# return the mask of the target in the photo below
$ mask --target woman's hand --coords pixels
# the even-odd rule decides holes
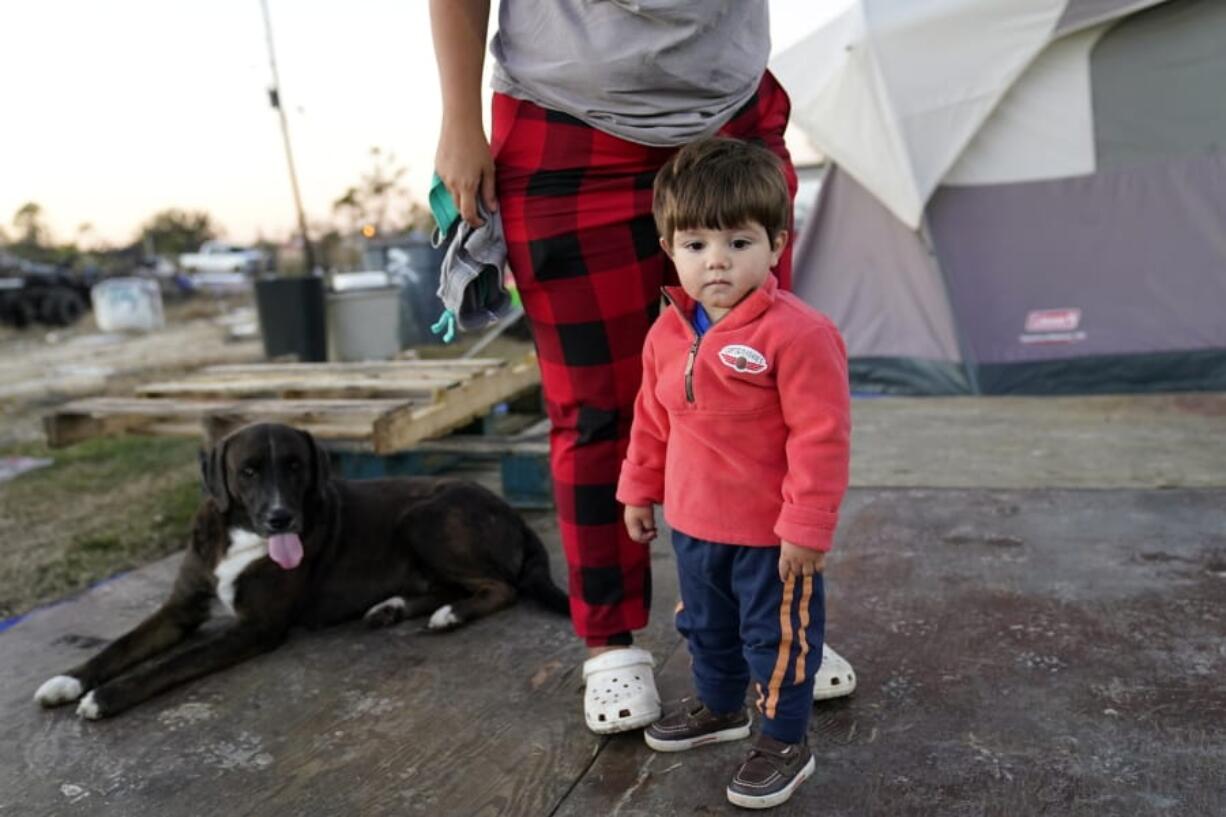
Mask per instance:
[[[625,505],[624,520],[629,536],[632,540],[641,544],[647,544],[656,538],[657,533],[654,516],[654,505],[641,506]]]
[[[435,170],[450,194],[464,220],[475,227],[484,223],[477,210],[478,195],[489,213],[496,212],[495,169],[489,144],[480,125],[449,124],[444,122],[435,156]]]
[[[779,564],[779,573],[781,580],[786,580],[789,575],[808,576],[822,573],[825,565],[825,552],[803,547],[785,541],[781,542],[781,550]]]

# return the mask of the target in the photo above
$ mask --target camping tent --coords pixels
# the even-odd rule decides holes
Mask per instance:
[[[1226,388],[1226,103],[1226,1],[1210,0],[857,0],[844,14],[781,54],[771,66],[793,98],[793,120],[833,163],[795,249],[794,277],[797,293],[832,317],[845,334],[856,388],[901,393],[1037,393]]]

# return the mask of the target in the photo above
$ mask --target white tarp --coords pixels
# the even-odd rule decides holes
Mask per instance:
[[[1061,36],[1076,31],[1123,17],[1140,10],[1167,1],[1165,0],[1069,0],[1067,8],[1057,26],[1057,35]]]
[[[1091,50],[1106,29],[1104,25],[1057,40],[1044,51],[1008,92],[944,178],[943,183],[959,185],[981,185],[1071,177],[1093,173],[1096,166],[1089,58]]]
[[[811,138],[815,146],[856,179],[909,227],[917,229],[927,200],[1011,86],[1049,42],[1068,0],[859,0],[842,15],[777,56],[771,67],[793,98],[792,120]]]

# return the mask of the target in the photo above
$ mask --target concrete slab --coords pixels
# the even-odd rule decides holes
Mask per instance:
[[[1137,488],[1226,487],[1226,393],[1184,393],[1168,394],[1055,397],[859,398],[853,401],[852,485],[859,487],[1080,488]]]

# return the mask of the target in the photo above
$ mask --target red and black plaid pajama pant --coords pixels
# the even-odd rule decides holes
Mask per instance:
[[[675,149],[647,147],[605,134],[570,116],[498,93],[494,96],[492,146],[497,170],[496,184],[511,268],[535,336],[547,413],[552,423],[551,466],[561,537],[567,562],[573,626],[589,646],[631,643],[631,631],[646,626],[651,596],[649,549],[627,537],[615,491],[641,377],[641,350],[647,330],[659,312],[661,284],[677,282],[669,261],[660,248],[651,210],[653,176]],[[796,179],[783,137],[791,106],[784,91],[768,72],[755,95],[719,133],[763,144],[784,159],[790,191],[795,195]],[[791,243],[775,272],[784,286],[790,285]]]

